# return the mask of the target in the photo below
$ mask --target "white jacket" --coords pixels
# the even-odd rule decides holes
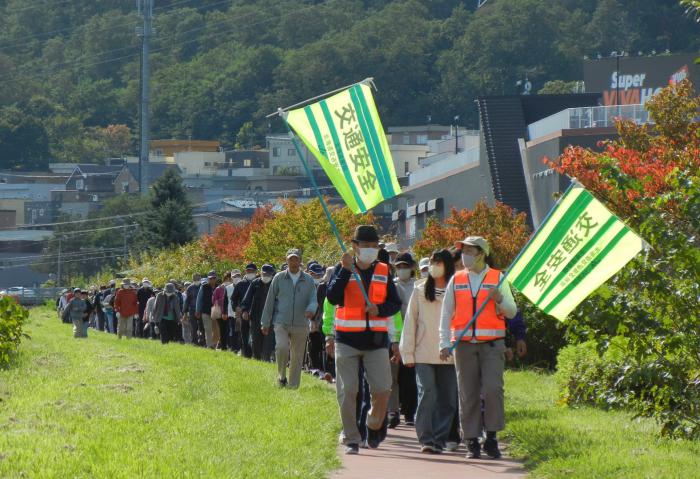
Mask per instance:
[[[403,363],[408,364],[420,363],[425,364],[453,364],[453,360],[441,361],[439,357],[439,329],[441,312],[444,295],[432,302],[428,301],[425,296],[425,279],[416,282],[408,307],[404,323],[399,347]]]

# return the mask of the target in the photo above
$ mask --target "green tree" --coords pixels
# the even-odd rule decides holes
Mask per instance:
[[[141,216],[139,236],[137,243],[142,249],[153,250],[185,244],[193,240],[196,236],[196,226],[194,222],[191,204],[181,178],[174,170],[166,170],[163,176],[153,183],[149,198],[149,207],[145,214]]]
[[[16,107],[10,107],[0,108],[0,169],[20,169],[30,170],[47,168],[49,159],[49,144],[46,130],[39,118],[33,116]]]

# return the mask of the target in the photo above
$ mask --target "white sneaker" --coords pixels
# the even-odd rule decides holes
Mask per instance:
[[[369,447],[367,441],[368,440],[365,440],[360,442],[359,447],[365,449],[369,449]]]
[[[445,449],[450,452],[452,452],[457,451],[457,450],[459,447],[459,443],[455,442],[447,442],[446,445]]]

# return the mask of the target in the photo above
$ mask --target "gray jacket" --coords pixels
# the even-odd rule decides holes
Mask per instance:
[[[296,327],[308,327],[308,321],[305,316],[306,311],[315,314],[317,309],[316,286],[312,277],[302,271],[295,286],[287,270],[277,274],[271,282],[261,319],[262,326],[269,328],[272,323]]]
[[[156,297],[153,312],[153,321],[159,323],[163,318],[166,300],[170,301],[169,305],[173,312],[174,320],[178,322],[181,320],[180,300],[178,294],[174,294],[169,297],[163,292],[160,292]]]
[[[73,298],[69,303],[64,314],[67,314],[71,321],[82,321],[87,308],[86,302],[81,298]]]

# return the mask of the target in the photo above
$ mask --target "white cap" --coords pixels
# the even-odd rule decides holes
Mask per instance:
[[[489,245],[486,239],[480,236],[470,236],[462,240],[455,243],[455,248],[461,249],[464,245],[475,246],[481,248],[487,256],[490,254],[490,250]]]
[[[389,243],[391,244],[386,245],[385,250],[389,253],[397,253],[401,252],[399,250],[398,244],[394,243]]]
[[[425,257],[421,259],[419,263],[419,269],[422,270],[425,268],[428,268],[430,265],[430,259],[427,257]]]

